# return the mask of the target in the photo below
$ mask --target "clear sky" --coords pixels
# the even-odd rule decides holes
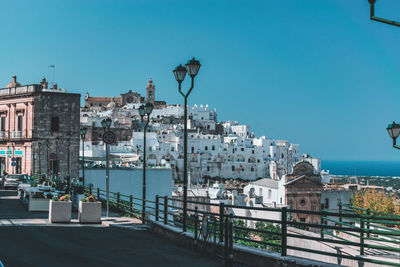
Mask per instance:
[[[175,66],[194,56],[201,61],[202,66],[195,82],[195,88],[189,99],[190,104],[206,104],[217,109],[219,120],[235,120],[250,125],[257,136],[263,135],[278,139],[286,139],[301,145],[301,151],[323,159],[348,160],[400,160],[400,152],[393,149],[385,128],[393,120],[400,121],[400,28],[369,21],[369,6],[367,0],[327,0],[199,1],[170,1],[74,0],[0,1],[0,86],[4,87],[15,73],[22,84],[38,83],[44,75],[51,81],[52,73],[48,66],[52,64],[56,65],[56,81],[71,92],[88,93],[93,96],[118,96],[130,89],[144,94],[148,77],[152,78],[156,86],[156,98],[171,103],[182,103],[172,71]],[[400,20],[400,0],[377,0],[376,15]],[[187,78],[185,86],[190,86]]]

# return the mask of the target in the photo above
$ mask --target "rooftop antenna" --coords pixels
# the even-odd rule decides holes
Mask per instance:
[[[48,67],[53,69],[52,82],[52,86],[55,82],[55,65],[49,65]]]

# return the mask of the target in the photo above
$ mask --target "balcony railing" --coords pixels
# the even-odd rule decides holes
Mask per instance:
[[[6,137],[6,132],[4,131],[0,131],[0,139],[5,139]]]
[[[11,131],[10,134],[10,138],[15,139],[23,138],[22,137],[22,131]]]

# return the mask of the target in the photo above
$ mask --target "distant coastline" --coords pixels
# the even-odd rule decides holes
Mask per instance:
[[[329,160],[322,160],[321,165],[321,170],[329,170],[330,174],[337,175],[363,176],[381,176],[400,177],[400,161],[351,161]]]

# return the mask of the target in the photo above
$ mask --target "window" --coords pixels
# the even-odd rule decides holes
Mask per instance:
[[[191,147],[191,153],[194,153],[194,147]]]
[[[210,171],[210,167],[208,165],[207,167],[207,171]]]
[[[205,150],[208,150],[208,146],[205,146]]]
[[[252,154],[254,154],[254,150],[252,150]]]
[[[6,121],[6,117],[4,116],[2,117],[1,118],[1,131],[5,131]]]
[[[306,218],[300,218],[300,222],[305,223],[306,222]]]
[[[324,207],[325,209],[329,209],[329,199],[327,198],[326,197]]]
[[[254,172],[254,168],[252,166],[251,168],[251,172]]]
[[[150,99],[153,98],[153,92],[151,91],[149,91],[149,97]]]
[[[18,125],[17,128],[18,126],[18,131],[22,131],[22,126],[23,116],[19,115],[17,121],[18,119]]]
[[[282,204],[282,197],[280,197],[280,204]]]
[[[232,165],[232,171],[235,171],[235,166]]]
[[[171,151],[174,152],[175,151],[175,147],[171,147]]]
[[[303,206],[307,205],[306,204],[306,200],[305,199],[301,199],[300,201],[300,205]]]
[[[272,197],[272,191],[270,188],[268,191],[268,199],[271,199]]]
[[[57,117],[52,117],[51,120],[51,131],[54,132],[58,132],[59,130],[59,118]]]
[[[244,148],[241,148],[241,151],[244,151]]]
[[[212,148],[213,152],[215,150],[215,146],[213,144]]]

